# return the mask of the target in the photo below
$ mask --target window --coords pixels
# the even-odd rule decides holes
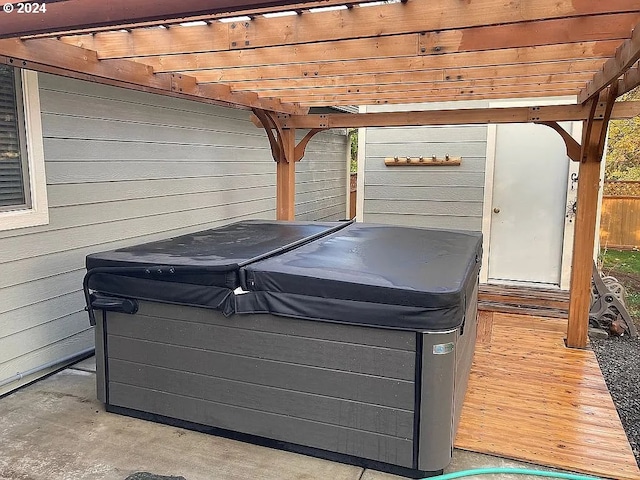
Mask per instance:
[[[41,126],[37,73],[22,71],[9,66],[0,65],[0,230],[48,224],[48,211]]]

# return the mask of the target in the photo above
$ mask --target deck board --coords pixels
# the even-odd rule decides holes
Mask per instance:
[[[484,311],[479,315],[478,341],[456,442],[458,448],[609,478],[624,480],[640,480],[640,472],[593,352],[589,350],[576,350],[564,348],[566,321],[547,318]]]
[[[482,284],[479,290],[479,309],[490,312],[511,313],[542,317],[566,318],[568,314],[569,298],[569,292],[556,289],[535,288],[528,286],[495,285]]]

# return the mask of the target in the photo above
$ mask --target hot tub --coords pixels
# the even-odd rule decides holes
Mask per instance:
[[[195,234],[88,256],[85,286],[96,330],[98,397],[111,411],[409,476],[419,477],[441,472],[449,463],[474,349],[476,329],[477,282],[481,255],[480,234],[362,224],[246,221]]]

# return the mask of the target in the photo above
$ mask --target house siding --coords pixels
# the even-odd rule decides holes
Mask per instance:
[[[480,231],[482,227],[482,217],[487,141],[487,127],[483,125],[463,125],[459,126],[442,126],[367,128],[365,133],[364,194],[363,221],[370,222],[425,227]],[[385,167],[384,158],[397,156],[426,157],[448,155],[462,158],[461,166],[409,167]],[[448,102],[430,105],[378,106],[367,107],[367,112],[378,112],[408,110],[433,110],[486,107],[488,102]]]
[[[40,74],[39,83],[50,221],[48,225],[0,232],[0,265],[5,273],[0,278],[0,382],[14,375],[93,347],[93,328],[89,326],[81,291],[85,256],[89,253],[196,231],[247,218],[275,218],[276,175],[266,135],[249,121],[248,112]],[[345,217],[347,172],[346,165],[347,138],[337,132],[319,134],[309,144],[305,158],[298,165],[297,218],[308,220],[336,220]],[[0,395],[32,380],[32,376],[0,387]]]
[[[307,146],[304,159],[296,164],[296,220],[337,220],[346,218],[347,197],[346,188],[348,166],[347,161],[347,154],[349,147],[345,131],[339,130],[316,135]],[[302,138],[302,134],[297,137],[298,141]]]

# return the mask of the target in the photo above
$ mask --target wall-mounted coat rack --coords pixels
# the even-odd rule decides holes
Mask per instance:
[[[408,165],[417,166],[436,166],[445,165],[456,166],[461,164],[462,157],[452,157],[448,155],[444,157],[437,157],[435,155],[427,157],[420,156],[418,157],[400,157],[398,156],[385,158],[385,166],[404,166]]]

